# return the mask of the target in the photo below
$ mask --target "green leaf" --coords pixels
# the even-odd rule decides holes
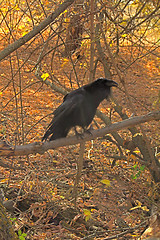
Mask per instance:
[[[18,234],[19,236],[22,235],[22,231],[20,230],[18,230]]]
[[[16,221],[16,218],[11,218],[9,219],[13,222]]]
[[[22,236],[25,237],[28,235],[25,233],[23,233]]]
[[[140,170],[143,171],[144,171],[145,167],[143,164],[141,167],[140,165]]]
[[[21,234],[21,236],[19,236],[19,239],[21,240],[25,240],[25,236],[24,238]]]
[[[133,167],[134,169],[137,168],[137,164],[136,163]]]

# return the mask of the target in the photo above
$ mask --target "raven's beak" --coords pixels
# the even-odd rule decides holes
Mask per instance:
[[[118,83],[114,81],[112,81],[111,84],[111,86],[118,87]]]

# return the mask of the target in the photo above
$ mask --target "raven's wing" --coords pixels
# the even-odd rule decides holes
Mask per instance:
[[[77,117],[84,103],[84,92],[82,91],[75,92],[77,93],[73,94],[68,94],[64,101],[54,112],[54,116],[48,127],[46,132],[43,138],[42,137],[42,141],[45,140],[52,134],[51,139],[51,140],[63,137],[67,137],[66,136],[71,128],[76,125],[76,121],[79,120]]]
[[[83,103],[85,96],[85,91],[82,89],[77,89],[73,91],[66,95],[65,96],[63,100],[63,102],[53,113],[55,118],[56,117],[57,117],[63,113],[63,114],[67,115],[68,114],[66,113],[71,114],[72,111],[73,113],[75,109],[80,107]]]

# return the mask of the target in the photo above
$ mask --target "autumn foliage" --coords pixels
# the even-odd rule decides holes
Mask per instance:
[[[110,101],[103,101],[92,124],[94,129],[98,129],[134,116],[144,115],[155,111],[159,112],[160,105],[159,58],[159,11],[160,5],[158,0],[144,1],[81,1],[52,1],[46,0],[25,1],[5,0],[0,3],[0,100],[1,123],[0,128],[0,150],[14,151],[14,146],[25,145],[37,142],[41,145],[41,139],[49,122],[53,117],[52,113],[63,100],[63,96],[69,92],[99,77],[104,77],[114,80],[119,83],[119,88],[113,90],[113,96]],[[83,166],[77,179],[77,167],[81,154],[81,149],[78,145],[66,146],[39,154],[24,156],[7,156],[0,159],[0,199],[8,211],[8,217],[12,222],[19,239],[108,239],[112,237],[123,239],[138,239],[147,226],[153,203],[159,208],[160,185],[160,137],[159,121],[152,121],[108,134],[96,139],[86,142],[83,154]],[[151,235],[160,237],[160,229],[154,227],[156,219]],[[159,220],[158,210],[153,212]],[[71,130],[69,136],[76,134]]]

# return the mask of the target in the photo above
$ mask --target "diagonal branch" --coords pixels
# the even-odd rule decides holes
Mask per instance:
[[[32,30],[21,38],[16,41],[10,45],[0,52],[0,61],[13,52],[30,40],[44,29],[51,23],[67,8],[75,1],[73,0],[66,0],[51,14],[50,14],[48,18],[47,18],[43,21],[37,26],[35,26],[33,30]]]

